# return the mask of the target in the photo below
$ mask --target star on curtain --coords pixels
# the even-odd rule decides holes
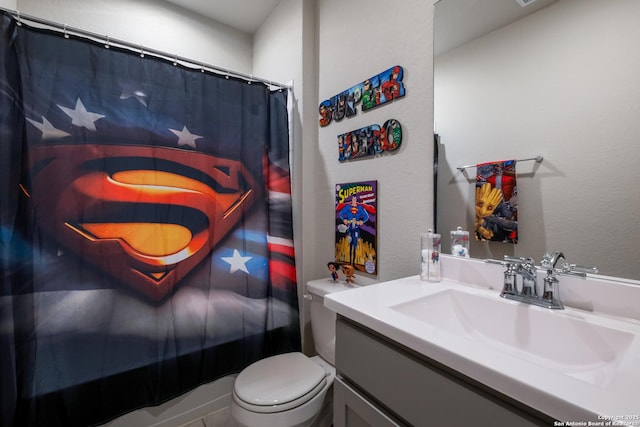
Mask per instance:
[[[239,270],[243,271],[248,274],[249,272],[246,266],[247,262],[253,258],[251,257],[242,257],[237,249],[234,249],[233,257],[221,257],[222,260],[230,264],[230,272],[231,274]]]
[[[132,98],[136,99],[139,103],[146,107],[148,107],[146,99],[147,95],[141,91],[129,88],[124,88],[120,96],[121,101],[122,100]]]
[[[27,118],[27,120],[39,130],[42,132],[42,139],[51,139],[62,138],[70,135],[70,134],[54,127],[46,118],[42,117],[42,123],[38,122],[35,120]]]
[[[76,103],[75,109],[66,108],[58,104],[58,107],[63,110],[66,114],[72,118],[72,124],[80,127],[84,127],[92,131],[96,131],[96,128],[94,122],[106,116],[100,114],[94,113],[87,111],[79,97]]]
[[[193,148],[197,148],[196,147],[195,141],[203,137],[199,135],[193,134],[188,130],[186,126],[184,126],[182,132],[174,129],[168,129],[178,137],[178,146],[185,145],[189,146]]]

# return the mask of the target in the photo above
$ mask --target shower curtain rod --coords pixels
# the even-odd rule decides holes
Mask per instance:
[[[108,35],[102,35],[66,25],[28,15],[21,14],[20,12],[7,9],[0,7],[0,9],[13,17],[16,21],[18,25],[22,25],[22,21],[28,21],[49,27],[62,32],[66,38],[71,34],[89,38],[95,41],[104,42],[106,49],[111,46],[122,47],[138,53],[142,56],[149,54],[170,61],[176,66],[178,62],[188,65],[195,65],[203,71],[211,71],[217,74],[233,77],[240,78],[246,81],[250,84],[253,82],[259,82],[278,89],[284,89],[291,90],[292,86],[253,76],[252,74],[247,74],[200,62],[195,61],[190,59],[151,48],[147,48],[142,45],[137,45],[122,40],[110,38]]]

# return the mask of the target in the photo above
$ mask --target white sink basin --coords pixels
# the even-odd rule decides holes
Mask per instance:
[[[562,277],[560,287],[560,294],[565,303],[566,310],[551,310],[501,298],[499,294],[504,271],[501,266],[480,261],[443,255],[440,262],[444,277],[441,282],[425,282],[414,276],[327,295],[324,301],[325,306],[342,316],[366,327],[411,350],[560,421],[577,420],[613,420],[630,413],[636,426],[640,427],[640,409],[638,397],[640,378],[640,284],[626,284],[599,278],[582,278]]]
[[[633,334],[591,322],[576,314],[555,311],[507,300],[491,295],[487,296],[456,289],[449,289],[388,307],[398,312],[419,320],[439,329],[459,336],[463,336],[545,367],[596,385],[604,386],[613,378],[617,366],[635,337]]]

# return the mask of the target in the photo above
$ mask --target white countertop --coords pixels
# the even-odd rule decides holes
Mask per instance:
[[[640,322],[635,319],[617,317],[609,313],[601,314],[568,307],[564,310],[554,311],[551,315],[583,320],[592,324],[623,331],[633,336],[625,352],[609,369],[606,381],[585,381],[578,375],[568,375],[553,368],[518,356],[518,352],[511,352],[492,343],[448,331],[396,310],[390,307],[444,291],[454,289],[484,297],[495,298],[510,304],[522,304],[512,301],[506,301],[499,297],[499,289],[489,289],[486,282],[479,286],[460,282],[460,270],[454,274],[440,282],[425,282],[414,276],[326,295],[324,305],[343,316],[374,330],[399,343],[455,370],[562,422],[606,421],[615,419],[624,425],[640,425],[640,340]],[[473,275],[479,283],[483,281],[483,271],[476,271]],[[492,283],[496,280],[494,270],[486,274]],[[532,310],[548,310],[538,307],[528,306]],[[473,268],[482,270],[484,266],[475,264]],[[503,319],[508,323],[515,319]]]

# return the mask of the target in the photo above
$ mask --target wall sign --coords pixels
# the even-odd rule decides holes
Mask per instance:
[[[337,137],[338,141],[339,161],[343,162],[351,159],[369,157],[398,149],[402,141],[402,129],[398,120],[394,119],[389,119],[381,126],[377,124],[372,125],[342,134]]]
[[[328,126],[333,121],[339,121],[346,117],[354,117],[357,113],[358,104],[361,104],[361,110],[366,111],[379,105],[384,104],[405,95],[405,88],[402,81],[403,75],[403,68],[397,65],[370,78],[331,98],[320,103],[319,108],[320,119],[318,124],[322,127]]]

